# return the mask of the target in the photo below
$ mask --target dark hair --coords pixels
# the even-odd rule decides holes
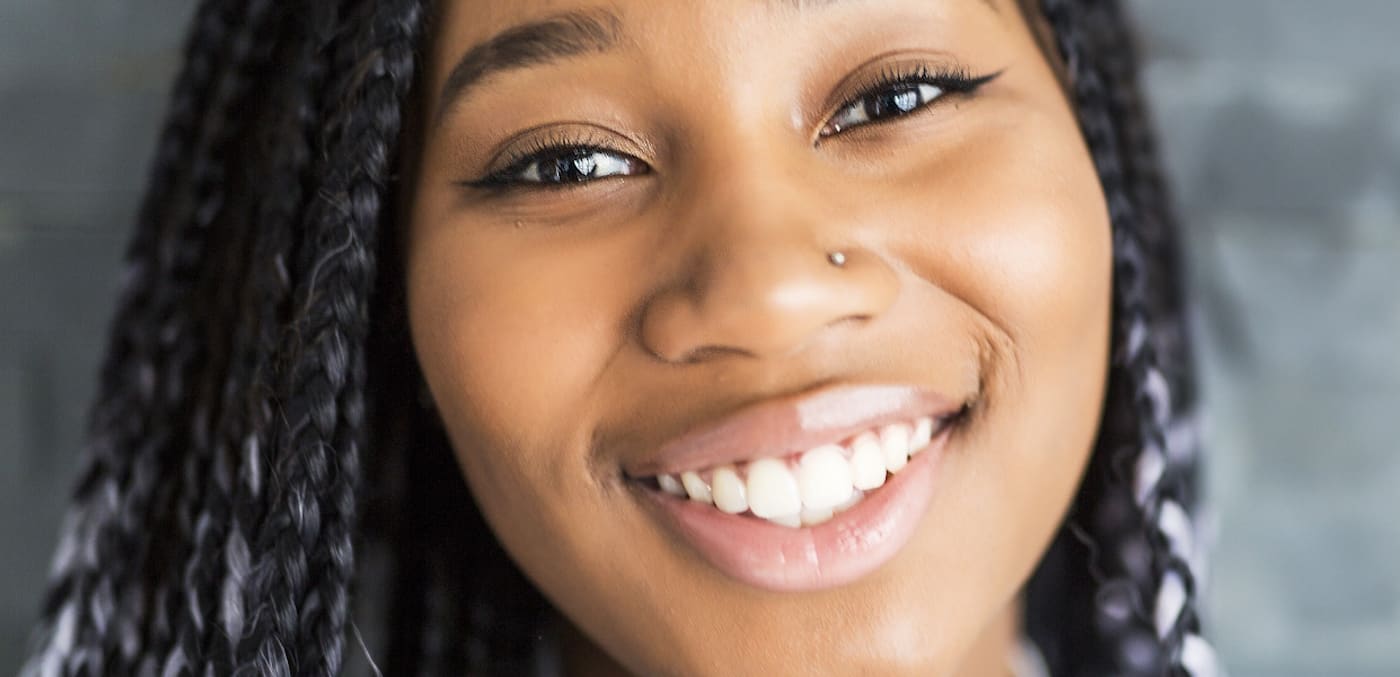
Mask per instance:
[[[390,674],[521,674],[549,606],[511,563],[476,511],[435,414],[419,404],[418,377],[406,336],[401,264],[393,236],[393,171],[410,109],[429,10],[422,0],[293,3],[270,0],[204,0],[197,11],[133,239],[91,421],[85,460],[54,560],[50,586],[25,675],[90,674],[336,675],[344,664],[354,601],[386,610],[384,668]],[[1101,434],[1070,516],[1029,583],[1026,625],[1056,675],[1202,675],[1214,670],[1210,647],[1200,638],[1195,599],[1201,559],[1189,513],[1195,501],[1197,443],[1175,228],[1138,89],[1130,36],[1117,0],[1042,0],[1040,11],[1054,34],[1083,131],[1107,195],[1114,244],[1113,355]]]

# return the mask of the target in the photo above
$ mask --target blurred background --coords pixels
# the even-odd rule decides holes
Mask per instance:
[[[1209,494],[1218,540],[1206,608],[1216,642],[1235,677],[1363,677],[1400,675],[1400,388],[1400,51],[1394,47],[1400,4],[1394,0],[1133,0],[1145,42],[1145,79],[1186,225],[1208,410]],[[124,249],[190,10],[188,0],[104,2],[0,0],[0,674],[15,671],[38,601],[71,480]]]

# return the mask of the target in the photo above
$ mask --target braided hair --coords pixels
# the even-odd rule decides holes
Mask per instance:
[[[432,7],[423,0],[342,0],[293,4],[269,0],[203,0],[196,12],[131,244],[71,508],[65,520],[40,621],[22,675],[337,675],[345,665],[356,604],[387,605],[382,667],[389,674],[522,674],[530,662],[549,605],[511,562],[476,510],[435,415],[423,406],[407,334],[398,245],[389,233],[395,216],[393,172],[411,105]],[[1113,356],[1100,435],[1069,518],[1027,585],[1026,629],[1056,675],[1215,675],[1219,669],[1196,610],[1204,553],[1194,537],[1198,446],[1176,231],[1139,90],[1129,28],[1115,0],[1020,0],[1028,15],[1048,25],[1108,202],[1113,237]],[[446,506],[469,523],[440,524]]]

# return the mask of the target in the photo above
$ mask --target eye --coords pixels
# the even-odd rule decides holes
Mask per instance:
[[[950,93],[971,93],[987,82],[995,78],[999,73],[973,78],[962,72],[931,73],[923,67],[918,67],[909,72],[884,73],[873,85],[868,86],[858,96],[842,105],[821,129],[820,136],[827,137],[855,127],[887,121],[917,112]]]
[[[562,187],[586,183],[602,178],[643,174],[649,169],[645,163],[629,155],[599,147],[582,145],[555,145],[533,151],[512,162],[505,168],[468,184],[477,187]]]
[[[822,130],[822,136],[828,136],[850,128],[911,113],[929,104],[942,95],[944,90],[934,85],[925,83],[905,84],[888,87],[876,93],[863,96],[838,111]]]

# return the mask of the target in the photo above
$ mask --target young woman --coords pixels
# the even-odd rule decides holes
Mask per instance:
[[[1211,675],[1216,665],[1195,613],[1200,554],[1191,534],[1196,446],[1176,247],[1120,10],[1112,0],[732,0],[711,2],[488,0],[208,1],[199,8],[139,223],[92,422],[91,441],[27,674],[254,675],[335,674],[361,646],[358,619],[387,638],[365,651],[384,674],[751,675]]]

